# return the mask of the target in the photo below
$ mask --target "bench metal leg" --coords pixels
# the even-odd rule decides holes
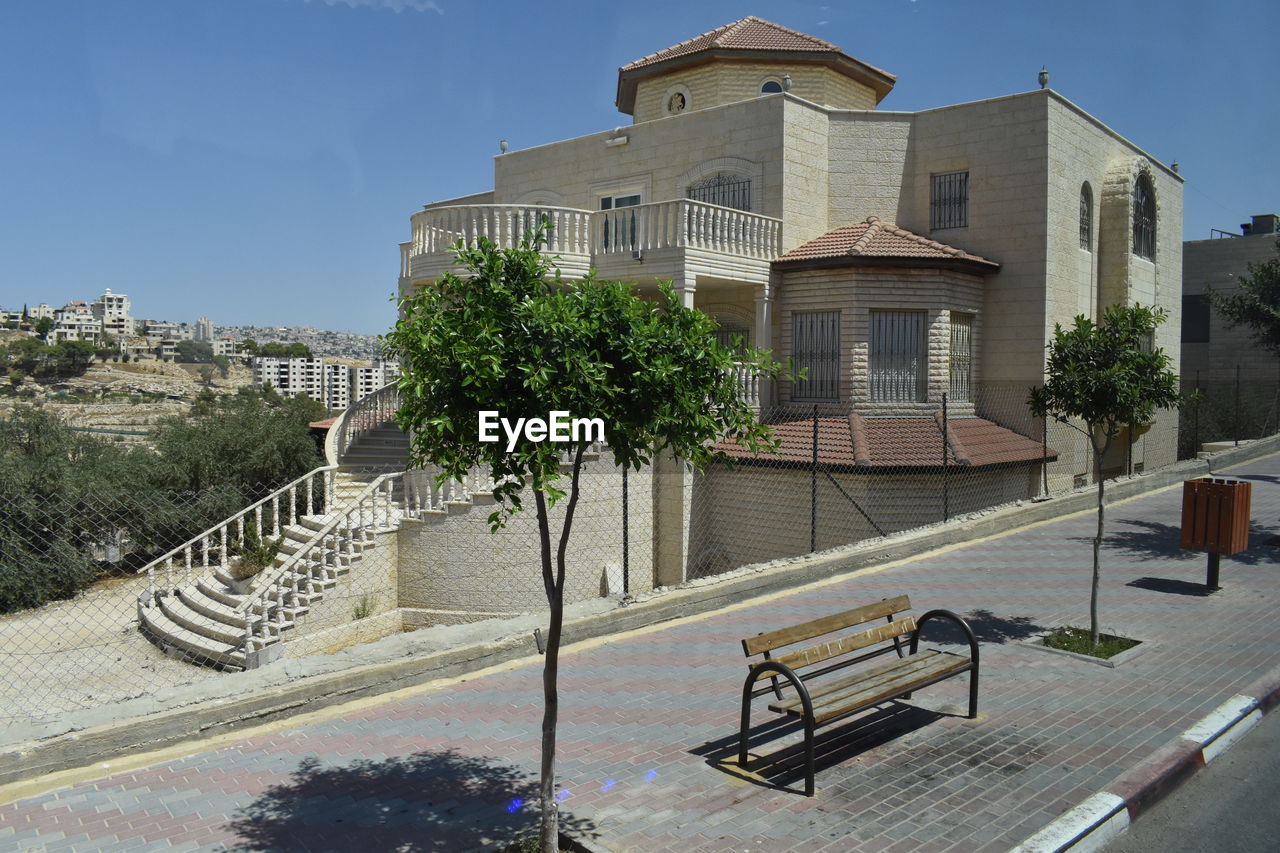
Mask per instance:
[[[810,797],[815,795],[814,740],[814,723],[812,717],[805,717],[805,757],[806,777],[805,796]]]
[[[979,672],[976,664],[970,671],[969,719],[977,718],[978,713],[978,694]]]

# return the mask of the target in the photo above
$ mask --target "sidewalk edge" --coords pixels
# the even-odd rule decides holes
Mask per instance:
[[[1239,693],[1229,698],[1147,759],[1114,780],[1098,793],[1091,796],[1012,849],[1009,853],[1092,853],[1099,850],[1121,833],[1140,815],[1221,754],[1258,723],[1264,715],[1280,707],[1280,666]]]

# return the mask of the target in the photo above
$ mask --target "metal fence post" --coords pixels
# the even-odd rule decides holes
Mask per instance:
[[[1237,364],[1235,372],[1235,390],[1234,413],[1234,445],[1239,447],[1240,431],[1240,365]]]
[[[944,522],[949,520],[949,493],[948,470],[948,396],[945,391],[942,395],[942,490],[943,518]]]
[[[818,407],[815,403],[813,410],[812,451],[811,478],[811,521],[810,552],[816,551],[816,532],[817,510],[816,504],[817,492],[818,446]]]
[[[623,553],[622,569],[623,575],[623,595],[629,594],[629,519],[628,466],[623,466],[622,475],[622,531]]]
[[[1047,469],[1047,415],[1042,420],[1042,494],[1047,496],[1049,492]]]
[[[1200,410],[1201,406],[1200,391],[1200,371],[1197,369],[1195,378],[1193,420],[1193,458],[1197,457],[1201,447],[1200,438]]]

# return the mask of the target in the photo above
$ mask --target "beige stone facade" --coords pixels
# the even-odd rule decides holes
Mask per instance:
[[[569,276],[594,268],[603,277],[634,281],[642,293],[652,293],[658,280],[671,279],[685,299],[784,359],[792,354],[791,317],[798,310],[825,309],[841,312],[839,406],[874,414],[881,411],[867,393],[868,312],[895,308],[927,312],[928,374],[924,399],[892,411],[934,412],[948,384],[952,317],[963,314],[972,326],[973,380],[993,390],[989,411],[977,413],[1001,424],[1026,424],[1026,389],[1043,380],[1045,351],[1055,327],[1119,301],[1160,305],[1171,315],[1156,341],[1177,362],[1181,278],[1182,178],[1055,91],[1046,89],[909,113],[877,109],[894,78],[812,38],[749,18],[627,66],[620,71],[620,106],[635,119],[631,124],[495,157],[493,189],[463,198],[436,202],[413,216],[411,239],[402,245],[401,289],[410,290],[450,269],[449,244],[482,236],[508,243],[544,214],[553,222],[552,248]],[[999,265],[984,274],[895,259],[891,264],[793,270],[774,259],[831,231],[873,217]],[[1149,468],[1175,460],[1177,419],[1164,414],[1134,449],[1134,461]],[[1154,254],[1141,258],[1133,248],[1135,189],[1139,181],[1154,197]],[[1083,443],[1064,436],[1049,471],[1054,484],[1068,483],[1091,471]],[[950,221],[937,218],[939,187],[947,175],[963,175],[966,197]],[[791,402],[792,384],[761,389],[762,404]],[[726,35],[748,31],[760,38],[742,50]],[[717,195],[717,180],[732,184],[738,195]],[[786,79],[786,91],[765,91],[765,83]],[[674,112],[670,96],[683,93]]]

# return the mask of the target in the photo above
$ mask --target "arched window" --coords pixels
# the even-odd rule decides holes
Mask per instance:
[[[694,182],[687,189],[687,197],[694,200],[747,211],[752,210],[751,189],[751,178],[729,173],[719,173]]]
[[[1156,226],[1156,211],[1154,191],[1149,174],[1141,173],[1135,181],[1133,199],[1133,241],[1132,250],[1135,255],[1150,260],[1154,260],[1156,248],[1155,230]]]
[[[1091,252],[1092,242],[1092,219],[1093,197],[1090,185],[1086,181],[1081,187],[1079,206],[1079,230],[1080,248]]]
[[[782,84],[779,80],[770,79],[761,84],[760,93],[763,94],[780,93],[784,91]]]

